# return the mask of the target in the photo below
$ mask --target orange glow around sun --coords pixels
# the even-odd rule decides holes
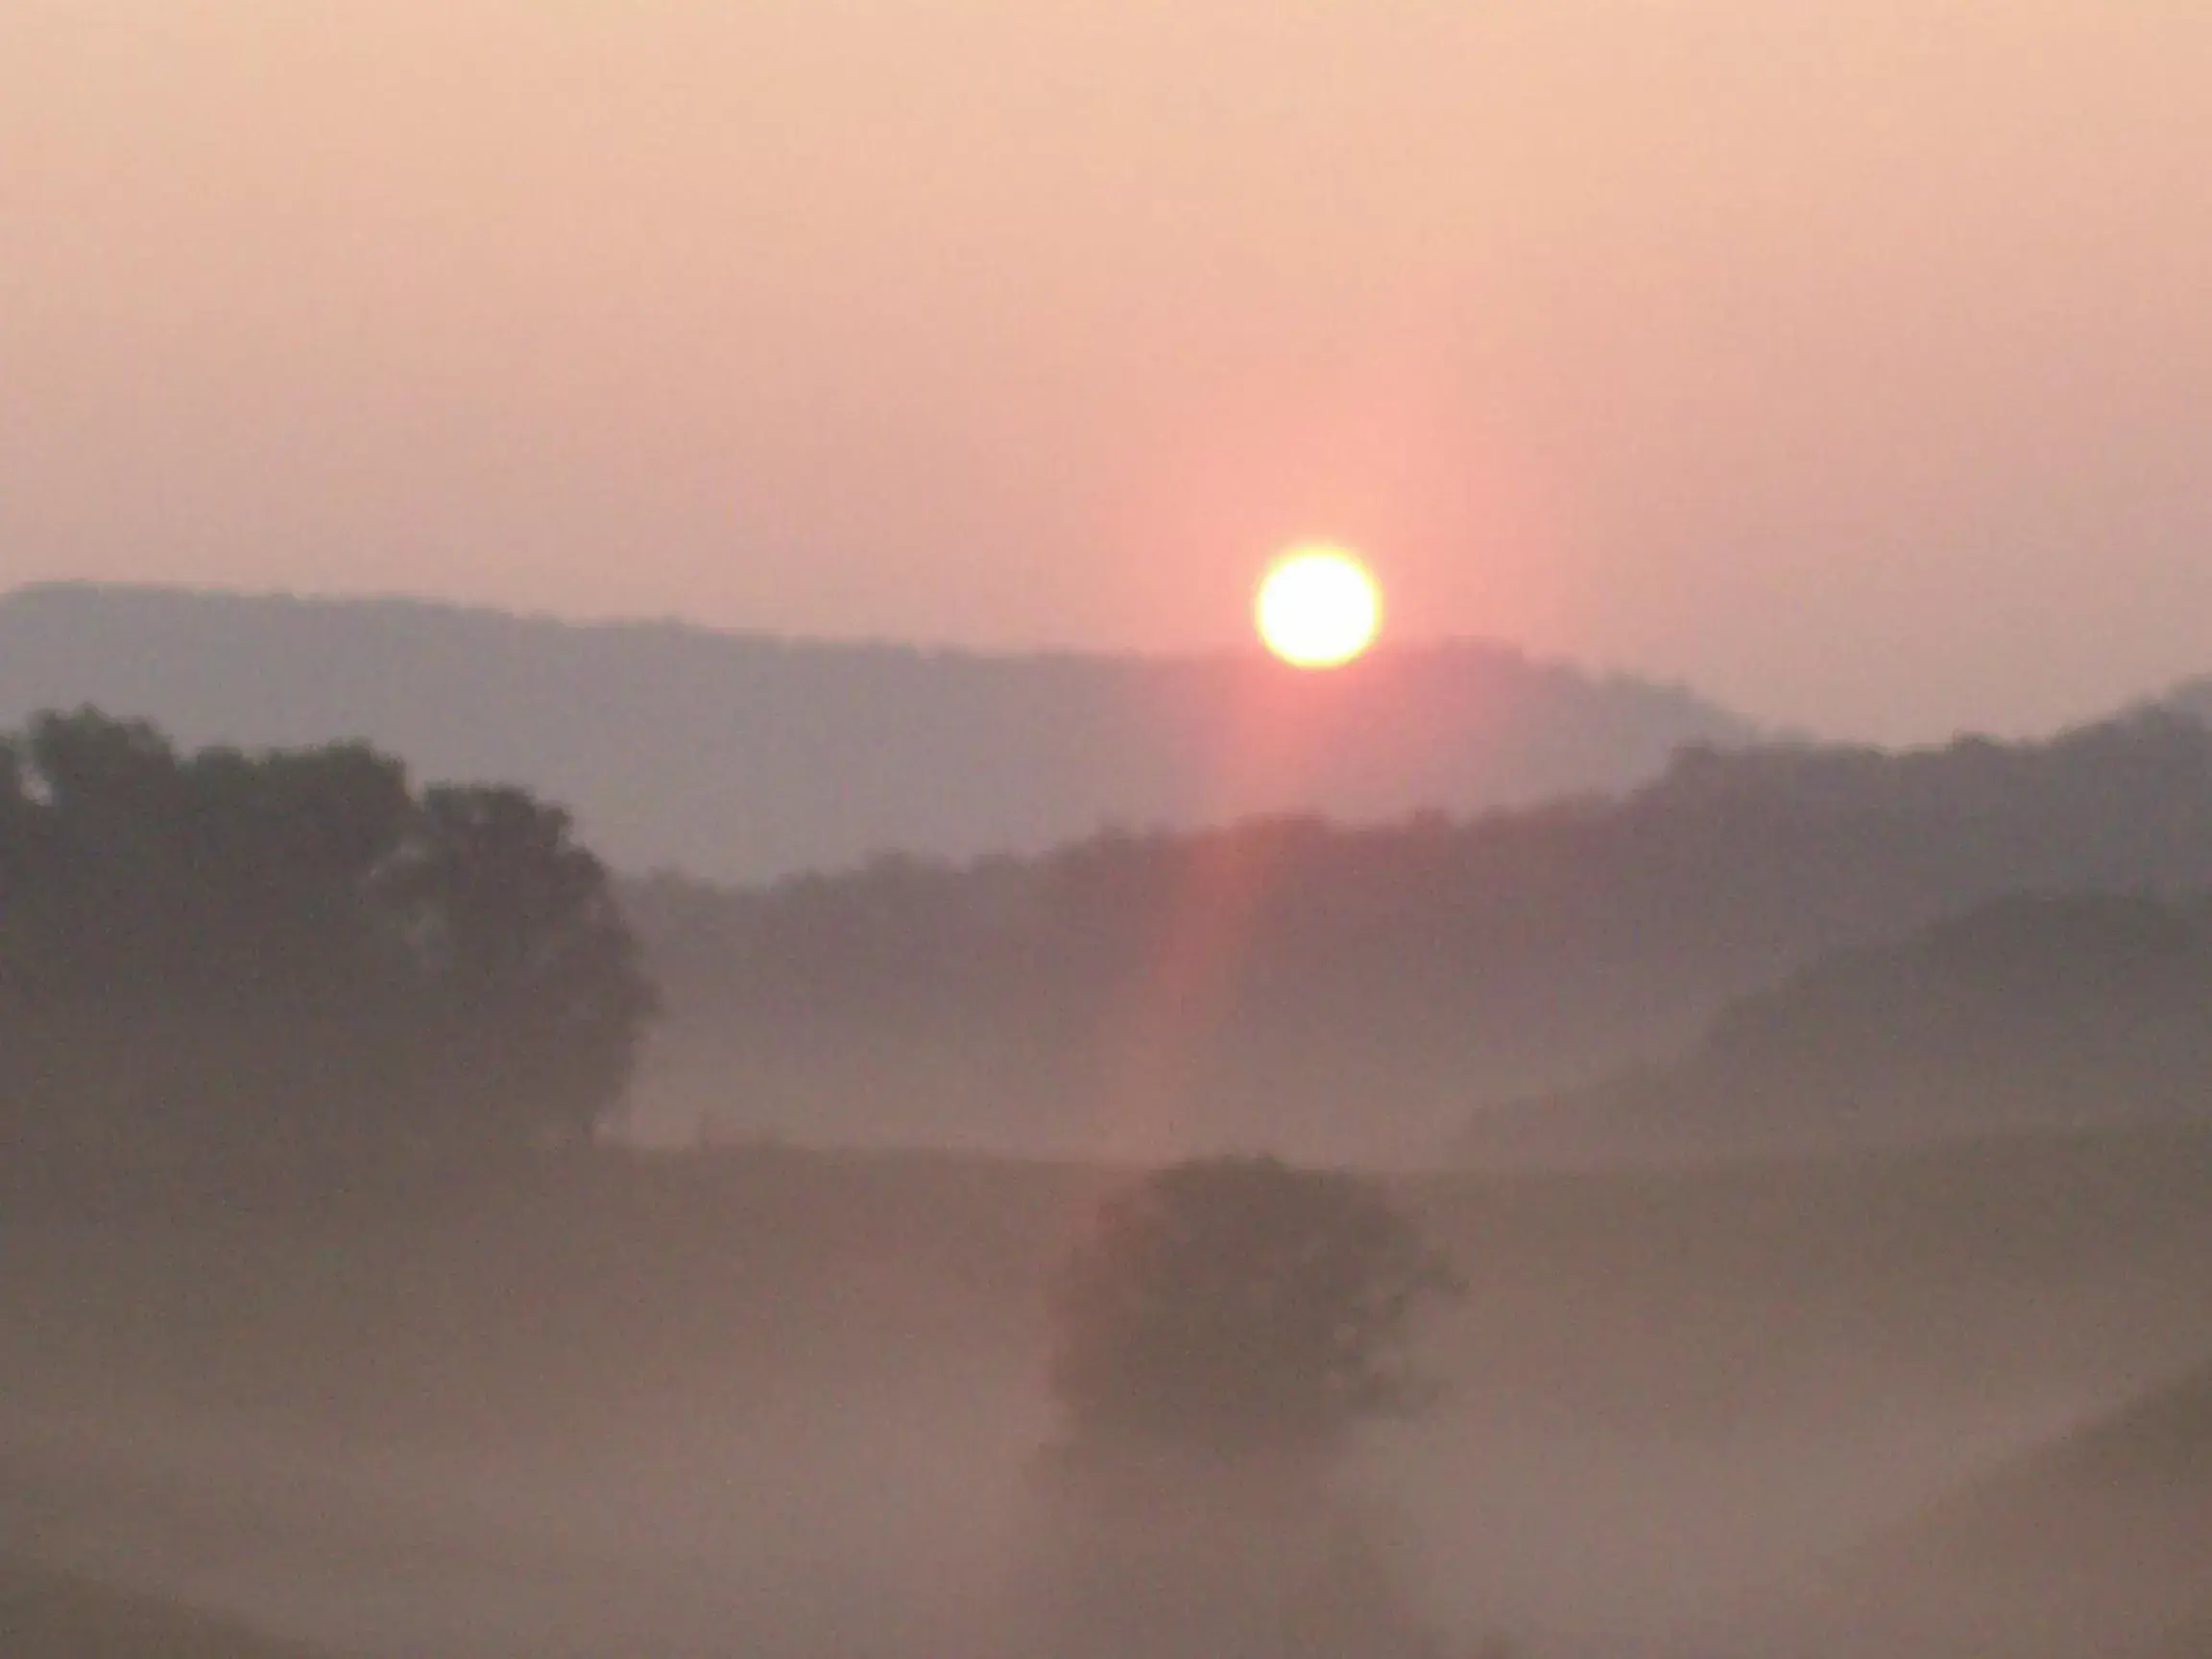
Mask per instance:
[[[1376,580],[1355,556],[1341,548],[1316,544],[1290,550],[1271,565],[1258,588],[1254,619],[1262,643],[1283,661],[1301,668],[1330,668],[1348,662],[1365,651],[1378,636],[1382,618],[1382,595]]]

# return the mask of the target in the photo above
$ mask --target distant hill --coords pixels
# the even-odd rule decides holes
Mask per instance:
[[[1682,744],[1747,741],[1749,725],[1685,691],[1534,661],[1501,645],[1464,644],[1387,650],[1334,675],[1297,675],[1255,655],[1151,659],[1064,654],[1019,656],[790,640],[661,623],[580,625],[409,601],[293,599],[138,588],[38,587],[0,596],[0,726],[45,707],[94,703],[114,713],[150,716],[188,744],[292,745],[360,735],[403,755],[430,778],[492,778],[527,784],[571,806],[613,863],[737,881],[849,865],[882,850],[952,857],[1041,849],[1113,825],[1192,828],[1262,812],[1316,811],[1350,820],[1383,820],[1427,807],[1461,812],[1573,792],[1620,789],[1651,777]]]
[[[1727,1008],[1686,1059],[1582,1089],[1478,1113],[1463,1142],[1469,1159],[1575,1163],[1793,1154],[2125,1123],[2212,1118],[2212,907],[2128,895],[2004,897],[1922,929],[1898,943],[1847,950]]]
[[[1724,1005],[1840,950],[1875,945],[2005,894],[2212,891],[2212,730],[2149,713],[2032,744],[1972,740],[1909,754],[1807,747],[1686,752],[1662,778],[1626,797],[1357,830],[1294,820],[1190,836],[1107,836],[1035,858],[946,866],[907,860],[741,893],[645,882],[626,895],[673,1011],[638,1109],[661,1128],[713,1118],[732,1130],[841,1142],[960,1143],[1155,1153],[1196,1144],[1262,1144],[1314,1156],[1390,1159],[1439,1156],[1479,1104],[1577,1086],[1687,1050]],[[1557,1149],[1527,1116],[1527,1140],[1491,1136],[1485,1157],[1542,1160]],[[1839,1139],[1894,1140],[1893,1126],[1869,1118]]]

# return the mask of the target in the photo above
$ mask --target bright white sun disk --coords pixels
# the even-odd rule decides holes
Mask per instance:
[[[1381,625],[1382,606],[1379,586],[1358,560],[1339,547],[1310,546],[1295,549],[1274,562],[1260,584],[1255,608],[1256,626],[1264,644],[1280,659],[1297,667],[1321,668],[1337,666],[1358,656],[1373,642]]]

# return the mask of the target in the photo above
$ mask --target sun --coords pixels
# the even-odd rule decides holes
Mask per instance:
[[[1273,562],[1259,585],[1255,606],[1255,624],[1264,645],[1285,662],[1303,668],[1332,668],[1347,662],[1363,653],[1377,637],[1382,616],[1380,586],[1358,559],[1343,548],[1310,544],[1290,550]]]

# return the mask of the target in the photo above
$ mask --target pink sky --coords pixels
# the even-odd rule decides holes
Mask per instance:
[[[1686,679],[1757,715],[1883,738],[2054,725],[2212,663],[2212,8],[2195,0],[20,0],[0,10],[0,583],[67,577],[436,594],[582,615],[678,613],[714,624],[990,644],[1176,648],[1240,639],[1249,583],[1277,543],[1318,534],[1370,550],[1402,636],[1494,636],[1600,665]]]

